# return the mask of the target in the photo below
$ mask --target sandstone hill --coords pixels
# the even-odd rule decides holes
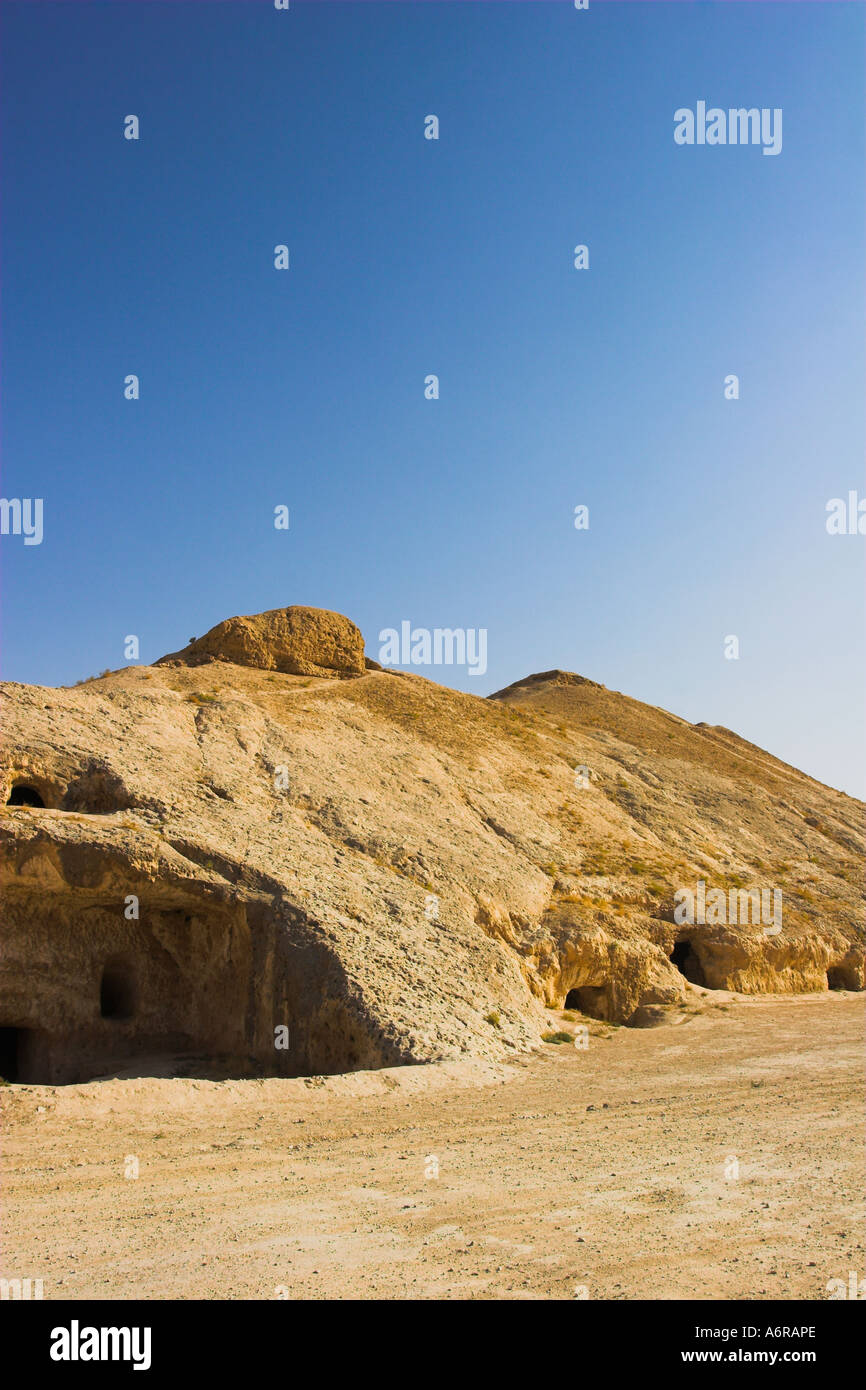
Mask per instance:
[[[696,725],[566,672],[539,673],[485,700],[364,662],[362,634],[346,618],[312,609],[291,608],[229,621],[152,667],[130,667],[67,689],[3,684],[0,846],[4,893],[0,979],[0,1073],[35,1080],[76,1080],[163,1058],[204,1059],[227,1074],[314,1074],[478,1054],[496,1059],[539,1044],[552,1006],[611,1023],[657,1023],[719,990],[796,992],[863,988],[863,807],[721,728]],[[736,897],[753,889],[782,891],[783,922],[775,935],[759,923],[675,921],[675,894],[700,882]]]
[[[196,666],[217,660],[252,668],[304,676],[352,676],[365,672],[364,640],[358,627],[343,616],[323,610],[292,606],[249,617],[235,617],[219,623],[201,638],[194,639],[181,651],[162,658],[157,664]]]

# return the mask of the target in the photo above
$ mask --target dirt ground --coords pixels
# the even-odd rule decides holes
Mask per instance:
[[[3,1086],[2,1276],[44,1279],[44,1298],[238,1299],[453,1298],[511,1299],[827,1299],[827,1280],[863,1273],[862,994],[783,997],[724,997],[678,1026],[640,1031],[592,1024],[588,1048],[552,1045],[511,1065],[451,1063],[321,1079],[213,1082],[171,1079],[112,1080],[67,1087]]]

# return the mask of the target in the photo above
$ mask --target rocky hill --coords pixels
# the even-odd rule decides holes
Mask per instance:
[[[863,807],[721,728],[696,725],[564,671],[534,675],[485,700],[364,662],[361,632],[338,614],[291,608],[229,621],[152,667],[130,667],[67,689],[3,684],[0,845],[4,893],[0,982],[0,1045],[20,1079],[74,1080],[159,1058],[205,1058],[233,1073],[310,1074],[477,1054],[498,1058],[538,1044],[553,1006],[615,1023],[659,1023],[715,989],[794,992],[863,988]],[[761,892],[782,914],[754,919]],[[681,919],[689,892],[697,904],[704,921]]]

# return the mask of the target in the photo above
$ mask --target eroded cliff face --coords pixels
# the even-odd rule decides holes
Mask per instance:
[[[346,620],[323,614],[321,649],[315,646],[315,609],[302,620],[303,647],[289,650],[290,618],[243,619],[242,643],[227,647],[225,632],[152,668],[133,667],[70,689],[3,686],[0,845],[4,902],[0,972],[0,1067],[24,1080],[77,1080],[127,1067],[209,1065],[213,1074],[310,1074],[477,1054],[497,1058],[536,1045],[552,1005],[613,1022],[646,1025],[665,1021],[694,990],[791,991],[863,987],[862,807],[727,733],[686,722],[563,672],[545,673],[484,701],[411,676],[367,669]],[[710,889],[782,891],[782,927],[768,935],[765,922],[678,922],[675,895],[700,881]],[[282,668],[294,660],[315,673],[304,678]]]
[[[397,1039],[387,1037],[347,990],[338,960],[279,891],[233,891],[219,876],[193,877],[185,858],[131,825],[91,827],[49,814],[33,817],[5,847],[1,1026],[16,1029],[17,1078],[68,1083],[118,1068],[170,1058],[205,1061],[213,1073],[298,1075],[395,1065],[406,1059]]]

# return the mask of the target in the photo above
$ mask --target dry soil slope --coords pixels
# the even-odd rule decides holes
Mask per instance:
[[[648,1022],[683,999],[684,979],[668,959],[679,933],[672,920],[673,890],[702,877],[715,885],[777,885],[785,891],[785,930],[770,940],[757,928],[706,927],[693,943],[707,984],[750,992],[826,989],[828,968],[839,983],[862,988],[861,806],[719,730],[707,730],[560,672],[532,678],[486,701],[413,676],[359,668],[350,632],[346,670],[337,670],[305,640],[307,678],[271,667],[252,619],[241,619],[242,665],[226,658],[219,633],[153,667],[132,667],[68,689],[3,686],[3,787],[25,780],[42,790],[47,810],[5,807],[0,832],[7,900],[21,932],[4,980],[24,998],[29,988],[27,932],[39,939],[42,1004],[50,1013],[51,982],[64,957],[50,945],[60,928],[80,936],[87,911],[114,908],[134,882],[142,900],[242,915],[258,980],[251,981],[248,1051],[261,1060],[272,1047],[271,1005],[294,962],[314,962],[287,984],[303,1044],[297,1070],[338,1070],[477,1054],[495,1057],[535,1044],[545,1025],[544,1004],[560,1005],[577,988],[586,1011],[621,1022]],[[589,786],[579,786],[580,766],[590,768]]]
[[[524,715],[529,713],[577,758],[576,793],[562,810],[562,850],[553,902],[572,903],[582,914],[596,896],[631,919],[640,897],[653,918],[673,918],[674,891],[704,880],[708,888],[781,890],[783,931],[772,939],[736,925],[707,925],[691,935],[709,985],[747,991],[821,988],[829,968],[834,984],[863,988],[863,804],[821,784],[723,728],[694,724],[567,672],[553,671],[525,678],[490,698]],[[659,928],[644,924],[655,940]]]

